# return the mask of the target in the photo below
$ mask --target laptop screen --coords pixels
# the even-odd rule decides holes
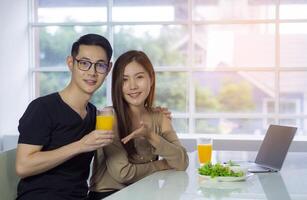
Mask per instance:
[[[296,132],[297,128],[295,127],[284,126],[276,125],[270,125],[258,152],[255,162],[256,163],[260,165],[272,168],[278,170],[280,170],[287,154],[290,145]]]

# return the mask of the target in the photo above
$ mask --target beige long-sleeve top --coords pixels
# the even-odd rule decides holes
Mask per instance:
[[[159,145],[154,148],[146,139],[139,138],[134,140],[136,150],[136,154],[132,155],[128,155],[119,138],[117,131],[114,132],[116,136],[112,144],[104,147],[96,151],[93,164],[92,175],[90,182],[90,191],[103,192],[122,189],[126,186],[139,180],[148,175],[159,170],[154,160],[156,160],[158,156],[164,158],[171,167],[177,170],[185,170],[187,167],[189,162],[186,150],[181,144],[176,134],[171,125],[165,130],[162,130],[162,123],[164,115],[158,112],[151,113],[152,123],[155,133],[159,135],[160,139]]]

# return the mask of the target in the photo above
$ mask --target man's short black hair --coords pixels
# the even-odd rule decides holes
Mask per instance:
[[[100,35],[96,34],[87,34],[82,36],[77,40],[77,41],[73,43],[71,51],[71,56],[76,57],[78,54],[80,45],[92,45],[99,46],[105,50],[107,55],[108,63],[111,59],[113,51],[111,46],[108,40],[104,37]]]

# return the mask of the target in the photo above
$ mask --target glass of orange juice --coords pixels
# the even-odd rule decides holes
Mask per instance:
[[[97,109],[96,122],[96,129],[99,130],[111,130],[113,129],[114,113],[113,107],[109,106],[101,109]]]
[[[197,140],[197,144],[198,156],[200,164],[204,164],[208,162],[211,162],[212,152],[212,139],[210,138],[198,138]]]

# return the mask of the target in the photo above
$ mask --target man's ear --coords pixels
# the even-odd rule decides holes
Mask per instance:
[[[71,72],[73,68],[73,66],[74,60],[72,56],[67,56],[66,61],[68,67]]]
[[[110,72],[113,66],[113,64],[110,60],[108,68],[108,74]]]

